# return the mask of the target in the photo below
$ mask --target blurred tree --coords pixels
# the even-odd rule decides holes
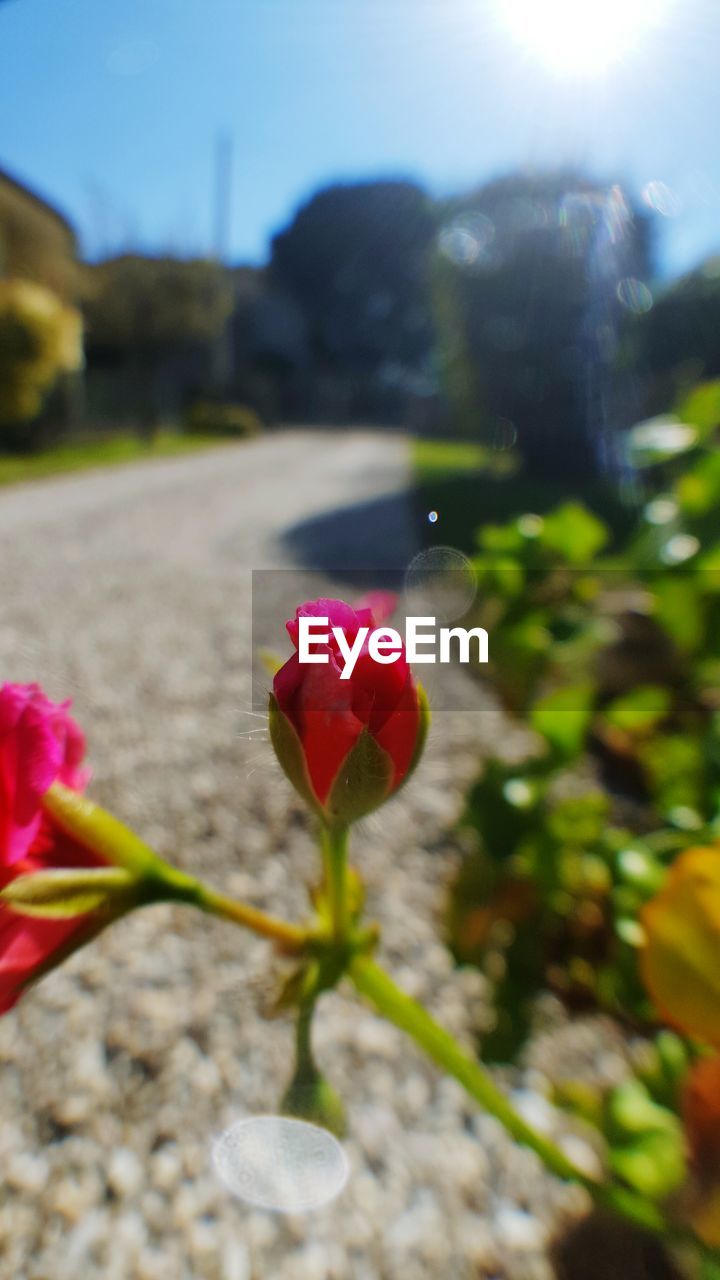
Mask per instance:
[[[516,441],[531,471],[580,474],[597,466],[597,441],[592,438],[615,395],[613,381],[624,288],[631,303],[649,269],[648,225],[618,187],[607,189],[571,171],[505,177],[447,205],[435,260],[434,297],[445,386],[457,430],[503,448]],[[617,403],[611,414],[617,423]]]
[[[720,376],[720,256],[706,260],[695,270],[669,286],[656,300],[651,310],[639,318],[633,333],[638,355],[653,383],[651,409],[658,411],[674,401],[679,393],[698,380]]]
[[[61,374],[77,371],[82,365],[82,335],[80,315],[76,310],[67,306],[51,291],[35,283],[17,279],[0,280],[0,442],[5,447],[29,446],[34,440],[25,424],[39,414],[47,394]]]
[[[437,226],[435,207],[422,189],[409,181],[391,180],[332,186],[317,193],[298,211],[289,227],[273,237],[270,278],[296,300],[307,318],[312,355],[317,368],[357,375],[371,382],[374,377],[424,369],[432,349],[434,330],[428,293],[430,256]]]
[[[205,260],[186,260],[167,257],[157,258],[128,254],[101,263],[89,269],[87,306],[88,360],[122,362],[139,388],[143,434],[153,433],[162,409],[162,383],[200,347],[209,350],[222,333],[233,306],[233,290],[229,275],[219,264]]]

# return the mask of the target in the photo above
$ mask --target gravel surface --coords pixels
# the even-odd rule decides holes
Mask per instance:
[[[41,983],[0,1024],[2,1077],[0,1275],[11,1280],[370,1280],[549,1279],[546,1245],[552,1228],[584,1204],[582,1194],[546,1178],[533,1156],[513,1147],[493,1121],[477,1113],[455,1082],[442,1080],[405,1039],[343,990],[324,999],[316,1024],[317,1056],[348,1105],[351,1177],[340,1199],[313,1214],[289,1217],[251,1209],[225,1192],[210,1164],[212,1140],[239,1117],[275,1111],[290,1070],[291,1023],[266,1017],[279,975],[266,943],[188,910],[157,905],[122,922]],[[405,562],[415,548],[406,504],[407,446],[401,436],[297,431],[201,455],[26,486],[0,495],[1,653],[3,678],[40,680],[57,699],[70,695],[89,740],[93,796],[135,827],[165,856],[267,909],[298,917],[318,866],[308,824],[272,758],[263,719],[254,714],[250,651],[250,567],[286,566],[294,547],[308,550],[299,528],[340,506],[376,504],[375,535]],[[481,977],[453,970],[436,928],[443,890],[459,856],[446,837],[483,741],[513,743],[496,709],[463,683],[464,710],[439,714],[418,777],[402,796],[356,831],[353,855],[368,882],[370,914],[383,925],[383,958],[395,977],[469,1044],[486,1008]],[[561,1056],[612,1075],[623,1071],[623,1054],[608,1028],[586,1027],[556,1036]],[[524,1109],[552,1131],[556,1123],[541,1093],[554,1059],[546,1036],[528,1067],[508,1080]]]

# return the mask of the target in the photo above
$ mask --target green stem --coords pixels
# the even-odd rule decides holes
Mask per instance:
[[[313,1075],[316,1071],[312,1050],[311,1035],[312,1023],[315,1007],[315,1000],[311,999],[303,1002],[298,1011],[296,1026],[296,1073],[301,1076],[308,1074]]]
[[[378,1011],[415,1041],[439,1067],[456,1079],[473,1099],[486,1111],[497,1119],[515,1141],[532,1149],[552,1172],[561,1179],[576,1181],[588,1190],[597,1202],[621,1214],[639,1226],[660,1235],[670,1235],[670,1226],[656,1207],[630,1190],[596,1181],[569,1159],[558,1146],[534,1130],[513,1107],[480,1064],[464,1052],[449,1033],[442,1028],[421,1005],[401,991],[383,969],[365,956],[356,956],[350,964],[349,973],[358,991],[373,1003]]]
[[[326,886],[330,908],[334,938],[336,942],[345,942],[348,926],[348,897],[347,886],[348,842],[349,832],[347,827],[323,827],[321,837]]]
[[[308,935],[304,928],[268,914],[247,904],[225,896],[196,881],[196,894],[190,900],[202,910],[217,917],[224,919],[249,929],[259,935],[279,944],[284,950],[295,952],[303,950],[307,943]]]

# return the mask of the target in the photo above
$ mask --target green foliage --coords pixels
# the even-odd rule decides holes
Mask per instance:
[[[536,994],[549,989],[571,1010],[596,1008],[610,1012],[646,1037],[650,1055],[629,1104],[621,1092],[602,1111],[614,1175],[649,1197],[667,1196],[684,1175],[677,1120],[679,1082],[689,1060],[687,1045],[671,1032],[656,1033],[659,1015],[642,983],[638,960],[645,938],[639,913],[660,888],[677,855],[691,844],[709,843],[720,836],[720,557],[715,512],[720,493],[714,422],[717,389],[700,388],[685,401],[690,427],[673,418],[642,424],[631,433],[644,461],[645,506],[625,545],[610,545],[606,526],[578,503],[566,503],[541,517],[534,512],[479,529],[474,563],[479,586],[475,622],[488,627],[491,663],[477,672],[499,691],[507,710],[534,731],[536,745],[526,761],[511,765],[491,757],[469,793],[462,823],[472,847],[451,889],[445,923],[456,958],[483,967],[495,991],[495,1027],[483,1041],[483,1054],[504,1059],[516,1056],[530,1028]],[[621,1134],[618,1125],[629,1109],[642,1132]],[[589,771],[598,780],[590,790],[586,780]]]
[[[92,269],[89,279],[89,296],[86,309],[89,340],[96,347],[124,352],[136,352],[145,355],[162,353],[169,348],[210,340],[220,332],[232,308],[232,286],[227,273],[216,263],[201,259],[154,258],[128,254],[101,263]]]
[[[682,398],[678,406],[678,413],[682,421],[689,423],[697,427],[703,437],[714,431],[720,424],[720,378],[699,383],[693,387],[689,393]]]
[[[575,759],[583,746],[592,711],[593,687],[588,684],[562,687],[536,701],[530,714],[530,725],[544,737],[551,749],[559,759]]]
[[[643,1084],[635,1079],[611,1091],[606,1103],[603,1128],[610,1152],[610,1168],[628,1185],[653,1200],[664,1200],[683,1183],[686,1173],[683,1132],[680,1120],[673,1112],[653,1101]]]
[[[696,270],[674,282],[656,299],[653,307],[635,326],[635,339],[643,364],[657,378],[660,394],[670,399],[688,383],[688,371],[692,370],[692,380],[717,378],[720,372],[720,263],[716,257],[705,262]],[[704,411],[708,404],[702,393],[691,407]]]
[[[371,374],[390,362],[415,368],[428,358],[433,329],[427,295],[429,259],[436,228],[436,210],[427,195],[413,183],[402,181],[377,181],[333,185],[319,192],[298,210],[291,224],[273,239],[270,272],[271,280],[289,293],[302,308],[309,326],[312,352],[320,365]]]
[[[608,532],[603,523],[578,502],[568,502],[546,517],[538,532],[538,538],[541,546],[564,557],[569,564],[580,566],[590,563],[608,541]]]

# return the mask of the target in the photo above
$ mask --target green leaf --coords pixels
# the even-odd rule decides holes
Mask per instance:
[[[664,814],[669,816],[674,809],[684,807],[699,811],[701,805],[705,760],[702,746],[699,740],[689,736],[657,734],[639,745],[638,753],[654,798]]]
[[[603,1128],[610,1147],[610,1165],[614,1172],[633,1188],[652,1199],[664,1199],[681,1185],[686,1175],[685,1140],[681,1121],[675,1113],[653,1101],[644,1085],[634,1078],[615,1088],[607,1099]]]
[[[391,756],[381,748],[371,734],[365,728],[341,766],[333,784],[325,806],[326,820],[332,825],[345,826],[365,816],[380,806],[389,794],[394,770]]]
[[[544,737],[555,752],[564,759],[573,759],[582,751],[592,715],[593,687],[589,684],[580,684],[559,689],[537,701],[531,711],[530,720],[532,727]]]
[[[482,776],[474,785],[468,794],[466,808],[461,820],[461,826],[474,828],[481,837],[483,845],[493,860],[501,863],[515,852],[518,842],[539,826],[547,782],[543,775],[537,776],[530,764],[513,765],[491,758],[487,763]]]
[[[576,502],[569,502],[562,505],[544,517],[543,526],[538,540],[544,547],[561,555],[572,565],[588,565],[608,540],[608,530],[605,524],[583,505]]]
[[[516,1061],[530,1034],[538,994],[542,985],[544,961],[544,940],[539,918],[535,914],[517,927],[510,945],[501,952],[504,968],[503,976],[493,987],[492,995],[495,1023],[491,1030],[481,1036],[482,1059],[487,1063],[507,1063]]]
[[[612,1170],[630,1186],[643,1195],[653,1200],[664,1200],[683,1183],[686,1175],[686,1165],[684,1155],[682,1134],[679,1124],[675,1133],[655,1132],[645,1134],[630,1146],[611,1150],[609,1160]]]
[[[675,490],[679,502],[684,512],[693,517],[706,515],[714,509],[720,501],[720,454],[712,453],[701,457],[699,461],[680,476],[676,483]]]
[[[547,824],[548,832],[558,844],[572,845],[588,849],[599,841],[608,824],[610,803],[606,795],[597,790],[586,794],[557,801],[548,816]]]
[[[17,913],[33,917],[49,919],[65,919],[100,911],[117,914],[133,905],[138,900],[138,881],[122,869],[115,867],[81,869],[59,869],[22,875],[10,882],[0,894],[0,898]]]
[[[652,585],[653,603],[653,615],[672,639],[683,651],[694,651],[702,643],[704,628],[704,610],[695,575],[674,572],[665,576],[653,575]]]
[[[716,1257],[711,1257],[707,1255],[703,1255],[699,1260],[698,1280],[720,1280],[720,1259]]]
[[[645,1043],[640,1052],[640,1059],[636,1066],[636,1070],[653,1099],[661,1105],[675,1110],[679,1108],[681,1092],[690,1061],[690,1052],[688,1046],[676,1032],[665,1029],[660,1031],[652,1044]]]
[[[269,699],[269,726],[270,738],[278,760],[290,782],[301,797],[315,813],[322,815],[322,809],[313,791],[301,741],[292,723],[281,710],[275,696],[271,693]]]
[[[668,714],[672,701],[670,691],[663,687],[652,685],[640,685],[628,693],[612,701],[605,711],[605,716],[611,725],[626,732],[647,732],[657,726]]]
[[[488,524],[481,526],[477,535],[479,544],[485,551],[507,555],[520,554],[524,548],[524,539],[516,521],[503,525]]]
[[[720,380],[714,379],[698,382],[692,389],[681,401],[677,408],[678,415],[682,421],[694,425],[699,429],[701,436],[706,436],[713,432],[720,423]]]
[[[638,1137],[651,1132],[662,1132],[675,1134],[680,1127],[677,1117],[670,1111],[652,1100],[643,1084],[638,1080],[633,1079],[617,1086],[608,1097],[605,1131],[610,1142],[617,1143],[633,1141]]]

